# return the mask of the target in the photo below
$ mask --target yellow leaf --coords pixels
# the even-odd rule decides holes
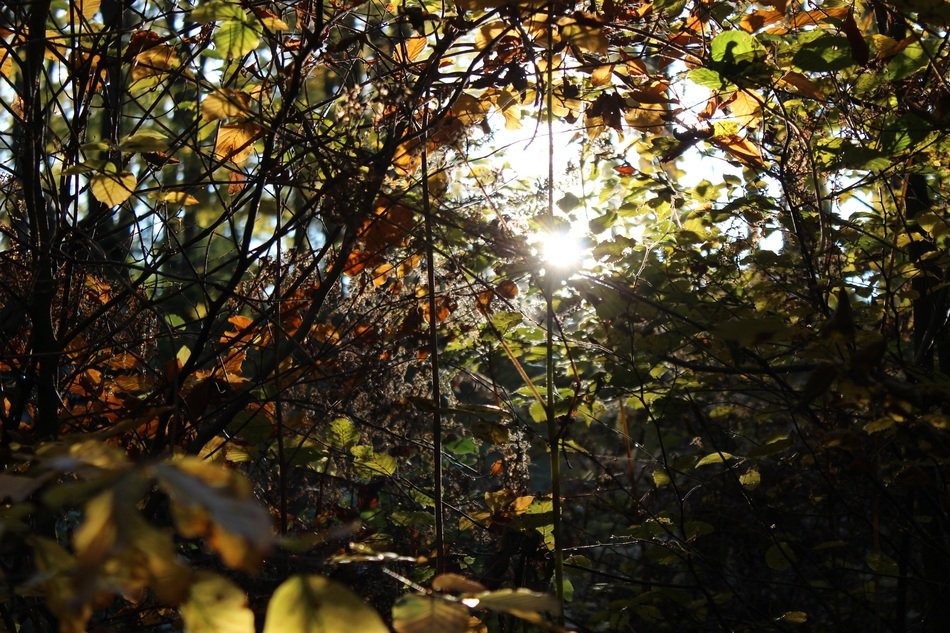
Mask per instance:
[[[428,40],[423,36],[416,36],[408,39],[398,44],[393,53],[394,60],[398,63],[403,64],[409,63],[415,60],[422,52],[426,48]]]
[[[455,573],[447,573],[435,577],[432,582],[432,590],[445,593],[479,593],[487,590],[482,584]]]
[[[733,458],[732,453],[722,452],[717,452],[715,453],[711,453],[703,457],[696,463],[695,468],[698,468],[707,465],[721,463]]]
[[[241,164],[249,158],[253,150],[253,142],[261,135],[261,129],[254,123],[230,123],[221,125],[218,130],[214,151],[215,158],[222,160],[229,160],[237,164]]]
[[[385,284],[390,273],[394,270],[394,265],[387,263],[383,263],[374,270],[372,278],[374,286],[378,287]]]
[[[788,611],[783,614],[780,619],[791,624],[803,624],[807,622],[808,618],[807,613],[802,611]]]
[[[201,116],[204,121],[212,121],[232,117],[246,117],[249,113],[249,107],[251,99],[250,95],[241,90],[222,89],[206,96],[201,103]]]
[[[75,0],[74,8],[87,20],[91,19],[100,8],[101,0]]]
[[[481,123],[484,119],[490,107],[487,100],[478,98],[468,93],[462,93],[452,106],[452,112],[459,120],[463,125],[468,126]]]
[[[666,471],[660,470],[655,470],[652,474],[652,478],[654,483],[657,487],[661,487],[667,485],[671,483],[671,479]]]
[[[612,80],[612,76],[614,68],[614,64],[605,64],[597,67],[592,73],[592,84],[595,86],[606,86],[611,84]]]
[[[560,18],[557,23],[561,28],[561,36],[583,51],[591,53],[606,53],[609,42],[601,27],[592,16],[588,16],[582,21],[573,16]]]
[[[315,575],[298,575],[292,577],[280,585],[271,597],[266,614],[263,633],[345,633],[349,632],[370,633],[388,633],[388,629],[378,614],[358,596],[342,585],[323,577]]]
[[[253,571],[273,544],[273,535],[269,515],[252,496],[249,483],[238,472],[192,457],[158,465],[156,473],[160,484],[172,500],[172,511],[178,531],[186,538],[206,537],[210,547],[219,553],[223,562],[230,567]]]
[[[631,107],[624,112],[624,118],[628,125],[639,130],[656,130],[665,126],[665,118],[668,109],[665,104],[641,104],[641,107]]]
[[[254,633],[254,613],[249,609],[246,596],[240,588],[230,581],[216,574],[208,572],[199,572],[197,580],[191,585],[187,601],[180,607],[185,633]]]
[[[167,192],[160,196],[160,201],[185,206],[194,205],[199,204],[199,200],[193,196],[184,192]]]
[[[512,503],[512,510],[517,515],[524,514],[534,501],[534,496],[527,496],[516,497]]]
[[[145,50],[135,56],[132,64],[131,77],[133,81],[155,76],[177,69],[180,65],[180,61],[173,47],[165,44],[161,44]]]
[[[761,476],[758,470],[754,468],[739,476],[740,484],[745,488],[751,490],[759,486],[761,482]]]
[[[105,173],[96,175],[90,178],[90,188],[93,195],[97,200],[110,207],[116,206],[124,202],[132,195],[137,183],[135,176],[130,172],[123,172],[119,173]]]
[[[735,94],[729,105],[733,115],[741,128],[754,128],[761,121],[762,107],[762,99],[758,94],[750,90],[739,90]]]

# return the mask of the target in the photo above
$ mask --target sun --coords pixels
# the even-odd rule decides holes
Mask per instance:
[[[533,240],[538,254],[545,265],[560,271],[574,270],[580,267],[588,254],[588,250],[581,235],[575,231],[558,230],[549,232],[545,231],[536,233]]]

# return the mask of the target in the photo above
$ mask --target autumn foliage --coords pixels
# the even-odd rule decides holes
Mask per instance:
[[[947,166],[950,162],[949,9],[929,0],[719,2],[712,0],[369,2],[333,0],[197,1],[33,0],[0,7],[0,629],[12,631],[365,632],[814,630],[939,631],[949,619],[950,276]],[[542,235],[576,235],[583,249],[572,268],[543,252]]]

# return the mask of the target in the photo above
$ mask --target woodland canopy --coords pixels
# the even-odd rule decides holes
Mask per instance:
[[[936,0],[718,1],[640,0],[13,0],[0,13],[0,631],[101,631],[445,633],[527,631],[943,631],[950,620],[950,189],[950,4]]]

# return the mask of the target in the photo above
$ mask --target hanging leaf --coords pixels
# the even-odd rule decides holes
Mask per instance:
[[[355,594],[344,586],[320,576],[312,575],[297,575],[282,583],[274,593],[268,605],[263,633],[389,633],[387,628],[378,614]]]
[[[800,73],[794,72],[788,72],[779,80],[779,85],[785,87],[790,87],[800,94],[819,101],[824,101],[826,97],[823,91],[812,81]]]
[[[160,195],[159,198],[162,202],[170,203],[174,205],[187,206],[195,205],[199,204],[199,200],[193,196],[184,192],[167,192]]]
[[[215,158],[222,160],[229,160],[239,165],[245,162],[250,156],[253,151],[253,143],[261,134],[261,130],[255,123],[228,123],[219,127],[214,149]]]
[[[255,633],[254,613],[249,609],[244,592],[232,582],[219,575],[208,572],[199,572],[196,581],[191,584],[187,600],[180,608],[185,633]]]
[[[463,633],[468,630],[469,611],[464,605],[450,602],[439,598],[416,595],[408,595],[400,598],[393,607],[393,627],[397,633]]]
[[[208,122],[224,118],[239,117],[247,117],[250,113],[251,95],[241,90],[221,89],[206,96],[201,102],[201,116],[203,120]]]
[[[130,172],[121,172],[119,173],[101,173],[90,178],[90,189],[94,197],[100,202],[111,208],[124,202],[132,195],[137,183],[136,177]]]
[[[132,63],[131,78],[136,81],[160,75],[178,69],[180,65],[180,61],[174,48],[166,44],[159,44],[144,50],[136,55]]]
[[[225,59],[231,59],[243,57],[257,48],[260,42],[260,37],[258,32],[243,20],[227,20],[220,24],[213,37],[216,51]]]

